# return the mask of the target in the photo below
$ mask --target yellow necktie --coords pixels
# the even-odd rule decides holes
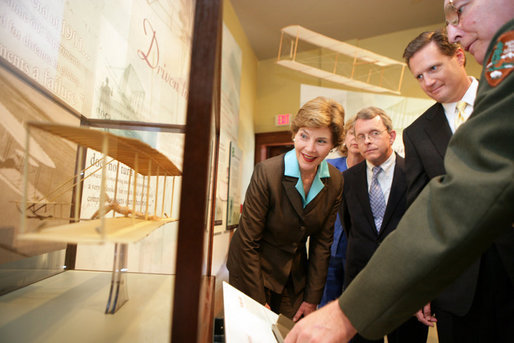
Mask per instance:
[[[459,101],[456,106],[456,113],[454,125],[455,126],[455,130],[457,130],[460,125],[465,122],[464,113],[466,112],[464,112],[467,105],[468,104],[464,101]]]

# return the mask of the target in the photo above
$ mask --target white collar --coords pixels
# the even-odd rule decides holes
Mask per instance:
[[[396,153],[395,155],[394,149],[391,154],[386,161],[384,161],[380,166],[386,175],[390,169],[394,166],[396,158]],[[376,166],[366,160],[366,163],[368,171],[369,172],[372,174],[372,169]]]
[[[464,95],[460,100],[461,101],[465,101],[468,105],[472,112],[472,110],[474,103],[478,87],[478,82],[475,77],[470,76],[471,82],[471,83]],[[443,108],[444,106],[445,113],[452,114],[454,113],[456,108],[457,102],[451,102],[449,103],[442,103]]]

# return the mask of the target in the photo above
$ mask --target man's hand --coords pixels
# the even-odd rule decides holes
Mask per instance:
[[[422,308],[424,309],[419,310],[415,315],[419,321],[427,326],[434,327],[434,323],[438,321],[437,320],[432,314],[431,309],[431,304],[429,303]]]
[[[337,300],[335,300],[296,323],[292,331],[286,336],[285,343],[307,342],[314,343],[318,342],[329,343],[346,343],[356,334],[356,330],[345,315],[340,308]]]
[[[315,311],[317,306],[316,304],[312,304],[304,301],[305,302],[302,302],[293,319],[294,322],[296,322],[300,319]]]

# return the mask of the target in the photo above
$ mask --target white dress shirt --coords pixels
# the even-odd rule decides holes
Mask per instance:
[[[464,112],[464,119],[467,120],[473,111],[473,107],[477,91],[478,85],[478,81],[474,77],[470,77],[472,81],[466,92],[460,101],[466,101],[467,105]],[[455,131],[455,118],[457,114],[456,109],[457,102],[450,103],[443,103],[442,105],[444,109],[446,117],[453,134]]]

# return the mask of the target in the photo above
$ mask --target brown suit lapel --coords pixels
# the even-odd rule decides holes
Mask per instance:
[[[282,184],[284,188],[286,196],[294,209],[300,218],[303,218],[304,212],[302,200],[301,196],[298,192],[295,187],[298,180],[296,177],[283,176],[282,180]]]
[[[327,178],[321,178],[321,180],[324,185],[323,189],[318,193],[314,199],[308,203],[304,210],[305,215],[306,214],[309,213],[312,209],[316,208],[317,205],[325,192],[327,192],[327,185],[326,187],[327,182]]]
[[[284,176],[282,183],[288,199],[299,216],[302,218],[307,214],[313,209],[315,209],[319,200],[327,190],[326,184],[327,182],[327,178],[321,178],[321,180],[325,186],[316,196],[313,200],[309,202],[305,208],[303,208],[303,204],[301,196],[298,192],[295,186],[298,181],[298,179],[294,177]]]

